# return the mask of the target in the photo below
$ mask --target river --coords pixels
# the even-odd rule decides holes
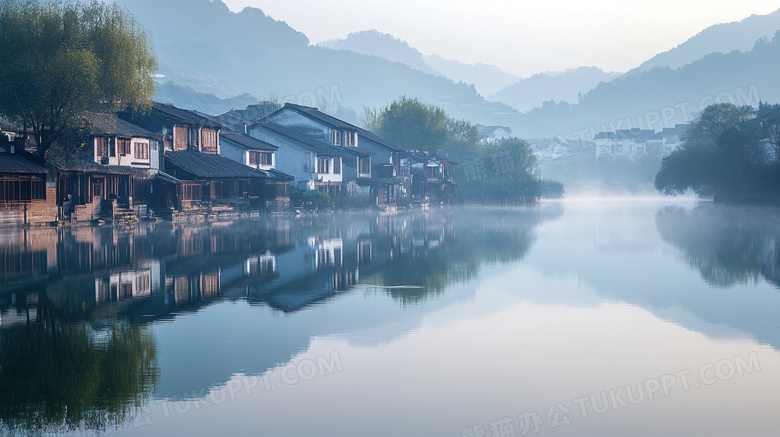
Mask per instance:
[[[780,208],[731,207],[687,200],[651,199],[602,199],[547,202],[528,207],[454,207],[386,213],[358,212],[296,217],[270,217],[202,224],[141,223],[134,226],[0,229],[0,434],[163,436],[616,436],[775,436],[780,426],[777,410],[780,374]]]

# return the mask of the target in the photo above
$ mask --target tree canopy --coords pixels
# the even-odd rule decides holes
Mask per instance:
[[[419,99],[403,96],[386,107],[378,111],[368,110],[364,112],[365,124],[368,130],[372,130],[381,137],[408,150],[433,150],[445,148],[448,137],[448,118],[444,110],[437,106],[421,102]]]
[[[0,73],[0,113],[32,131],[40,155],[44,156],[53,144],[67,137],[70,130],[79,130],[79,120],[88,110],[114,113],[127,108],[138,109],[151,103],[154,90],[154,73],[157,67],[157,58],[151,43],[151,37],[136,21],[131,14],[114,3],[108,4],[95,0],[89,3],[70,2],[63,0],[5,0],[0,5],[0,58],[5,61]]]
[[[481,143],[477,126],[468,121],[451,118],[440,107],[422,102],[418,99],[403,96],[380,110],[366,108],[363,115],[364,126],[381,137],[408,150],[436,151],[441,150],[460,163],[454,177],[458,185],[457,192],[463,200],[499,203],[512,203],[534,201],[545,195],[552,197],[562,197],[564,187],[558,183],[541,180],[533,174],[538,161],[529,143],[518,138],[510,138],[488,144]]]
[[[681,146],[662,162],[662,166],[655,179],[656,188],[666,194],[679,194],[691,189],[699,195],[713,195],[716,200],[731,201],[769,201],[777,197],[780,192],[780,181],[776,156],[769,151],[761,124],[755,120],[755,110],[749,106],[738,106],[731,104],[716,104],[708,107],[688,126]]]

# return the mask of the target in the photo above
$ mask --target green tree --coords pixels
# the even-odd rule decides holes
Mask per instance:
[[[441,108],[405,96],[378,111],[364,107],[363,120],[365,128],[374,131],[381,137],[409,150],[421,150],[434,151],[442,148],[454,160],[460,162],[460,170],[455,172],[455,181],[458,185],[457,192],[463,200],[479,202],[506,203],[521,203],[538,200],[545,192],[552,197],[563,197],[563,186],[557,182],[541,180],[533,174],[538,160],[531,147],[526,141],[514,137],[490,144],[481,144],[477,127],[469,121],[450,118]]]
[[[755,110],[749,106],[738,106],[731,104],[716,104],[708,107],[690,124],[684,135],[681,147],[663,160],[661,168],[655,179],[656,188],[666,194],[679,194],[691,189],[700,195],[714,195],[716,200],[737,201],[755,199],[765,194],[767,189],[771,188],[767,182],[766,151],[761,141],[762,137],[760,125],[748,122],[755,117]]]
[[[408,150],[426,150],[433,151],[437,149],[442,149],[446,146],[448,139],[448,118],[444,110],[439,107],[421,102],[419,99],[403,96],[398,100],[394,101],[388,106],[380,110],[377,114],[373,114],[373,122],[367,119],[372,116],[371,110],[364,110],[364,121],[374,125],[375,133],[384,139],[400,146]]]
[[[4,60],[0,73],[0,113],[32,130],[39,155],[44,156],[53,145],[69,135],[69,130],[79,130],[78,120],[88,111],[98,111],[114,113],[127,108],[136,109],[150,105],[154,90],[154,73],[157,67],[157,58],[151,43],[150,35],[139,25],[131,14],[114,3],[108,4],[95,0],[86,4],[61,0],[36,1],[32,0],[4,0],[0,5],[0,59]]]

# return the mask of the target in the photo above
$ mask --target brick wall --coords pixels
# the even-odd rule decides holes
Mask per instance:
[[[45,224],[50,224],[57,221],[58,215],[58,208],[56,202],[56,188],[46,188],[46,201],[36,201],[28,203],[8,204],[0,204],[0,227],[7,226],[20,226],[26,224],[38,225]],[[25,220],[25,212],[26,214],[26,223]]]
[[[90,221],[99,218],[101,209],[101,200],[99,197],[95,197],[92,202],[85,205],[76,205],[74,211],[71,216],[71,221],[81,222]]]

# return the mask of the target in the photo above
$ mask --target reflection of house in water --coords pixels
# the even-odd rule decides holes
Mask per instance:
[[[115,302],[121,299],[142,297],[151,295],[151,279],[152,275],[151,270],[136,270],[138,271],[113,272],[107,277],[95,277],[95,301],[98,305],[109,302]]]
[[[306,257],[310,259],[309,266],[310,271],[316,271],[330,266],[337,267],[341,266],[343,259],[343,240],[339,238],[321,240],[311,237],[307,243],[312,252]]]
[[[292,312],[324,301],[353,288],[362,276],[371,275],[400,260],[417,256],[446,247],[452,236],[451,225],[423,214],[380,215],[366,214],[341,221],[330,216],[297,219],[283,218],[238,221],[229,224],[177,225],[166,223],[139,225],[123,229],[112,227],[79,227],[33,230],[14,229],[0,235],[0,256],[4,258],[0,289],[0,305],[4,321],[23,313],[31,296],[40,297],[69,319],[104,320],[119,316],[144,321],[166,319],[178,314],[194,311],[222,299],[242,299],[286,312]]]

